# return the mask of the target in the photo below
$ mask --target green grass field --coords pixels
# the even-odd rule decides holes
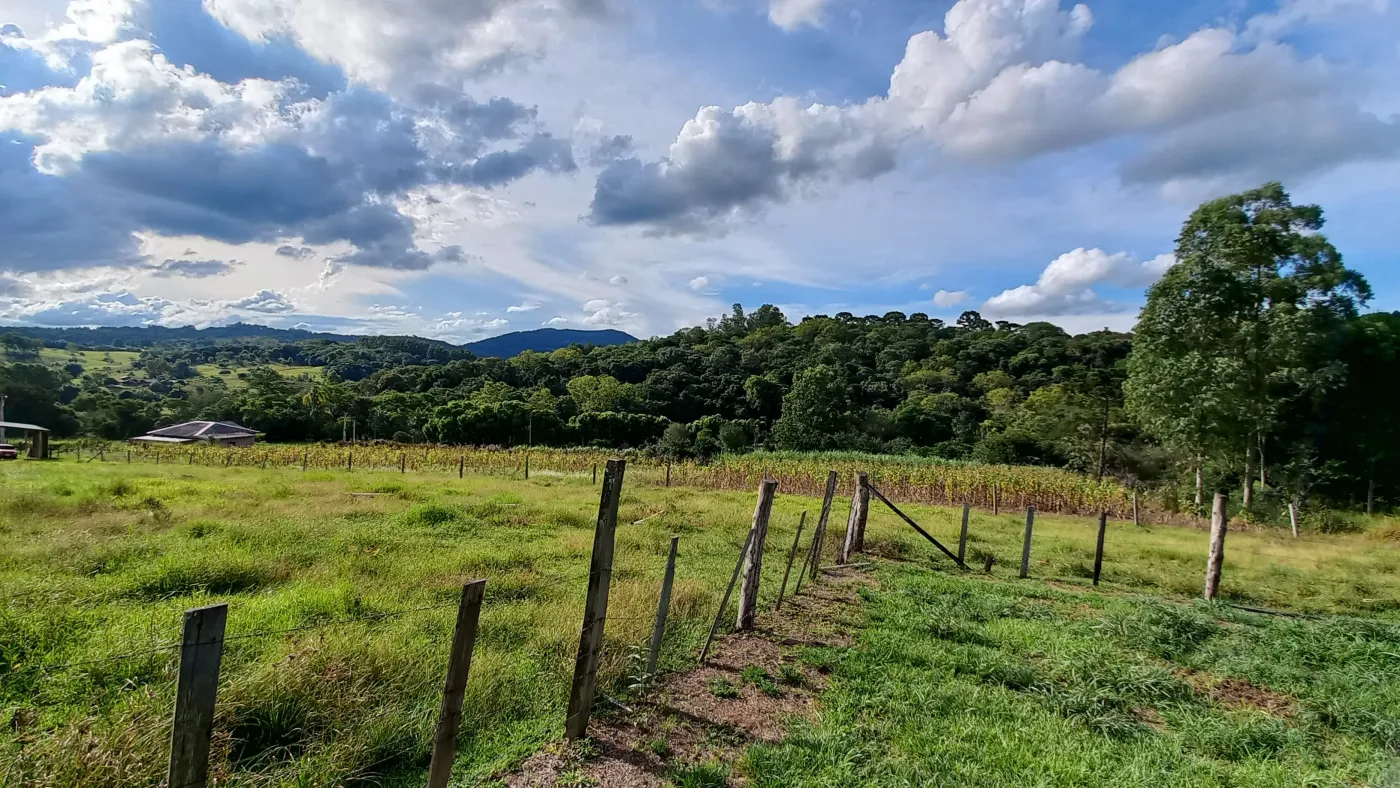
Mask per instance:
[[[85,374],[95,374],[117,378],[132,376],[145,377],[144,372],[133,369],[132,364],[141,354],[136,351],[106,351],[84,350],[71,351],[57,348],[42,348],[39,352],[39,360],[47,366],[61,368],[73,362],[83,366]]]
[[[406,474],[64,462],[0,464],[0,722],[0,783],[43,786],[158,785],[163,776],[174,690],[174,654],[149,650],[177,641],[182,610],[215,601],[231,604],[214,743],[214,773],[220,786],[367,784],[422,785],[457,596],[466,579],[489,580],[456,771],[460,785],[475,784],[560,735],[581,614],[598,492],[588,477],[537,473],[528,481],[429,473]],[[1369,533],[1293,538],[1275,531],[1230,533],[1223,596],[1234,603],[1359,618],[1274,619],[1198,602],[1207,535],[1195,529],[1110,524],[1102,591],[1087,590],[1095,530],[1092,520],[1039,516],[1031,581],[1014,580],[1024,516],[974,514],[969,550],[998,559],[992,579],[957,573],[918,535],[875,503],[867,539],[882,587],[867,593],[868,626],[854,649],[805,654],[835,670],[824,713],[781,745],[756,748],[740,766],[755,785],[1130,784],[1375,784],[1394,765],[1400,721],[1400,552],[1385,522]],[[683,537],[663,668],[691,665],[749,525],[754,495],[631,484],[624,488],[603,672],[608,691],[623,693],[648,632],[670,534]],[[1190,687],[1190,676],[1245,677],[1288,697],[1296,708],[1283,716],[1224,706]],[[820,501],[779,494],[767,548],[764,597],[771,600],[801,510],[815,517]],[[956,542],[956,511],[912,505],[906,509],[939,539]],[[843,531],[846,500],[834,508],[833,530]]]
[[[200,376],[223,380],[228,388],[240,388],[246,386],[246,381],[238,377],[239,374],[248,372],[250,368],[244,367],[227,367],[217,364],[202,364],[195,367]],[[313,380],[318,379],[323,371],[322,367],[288,365],[284,364],[270,364],[269,367],[284,377],[297,378],[304,375]],[[229,369],[229,374],[221,374],[222,369]]]

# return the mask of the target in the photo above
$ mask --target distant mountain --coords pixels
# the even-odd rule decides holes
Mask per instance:
[[[0,333],[12,332],[53,345],[70,342],[89,348],[140,348],[176,342],[212,343],[218,340],[257,338],[291,343],[306,340],[317,340],[375,345],[392,342],[466,349],[475,355],[508,358],[527,350],[547,352],[575,344],[607,346],[637,341],[635,337],[617,330],[579,330],[544,328],[510,333],[459,346],[435,340],[416,338],[371,337],[275,328],[252,324],[236,323],[231,325],[211,328],[139,326],[82,328],[49,328],[22,326],[0,326]]]
[[[513,332],[464,345],[478,356],[510,358],[526,350],[548,352],[575,344],[605,346],[624,344],[637,341],[636,337],[621,331],[609,329],[599,330],[583,330],[543,328],[532,330]]]

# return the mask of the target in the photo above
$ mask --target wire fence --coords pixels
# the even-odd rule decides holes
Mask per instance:
[[[625,573],[628,582],[665,579],[666,583],[655,602],[663,615],[677,571],[666,572],[673,555],[661,561],[651,552],[626,552],[612,555],[609,565],[584,569],[543,572],[530,568],[528,573],[535,581],[572,592],[584,581],[588,581],[588,598],[583,604],[579,645],[568,649],[564,655],[575,662],[575,683],[583,682],[590,687],[588,697],[596,699],[591,688],[598,684],[598,658],[608,650],[647,648],[639,632],[618,625],[652,624],[647,631],[660,627],[661,640],[651,639],[651,664],[655,664],[655,649],[676,634],[677,628],[693,628],[698,622],[694,619],[668,618],[659,623],[657,611],[636,612],[636,595],[628,596],[629,608],[607,609],[606,592],[613,584],[592,582],[604,574],[610,579]],[[381,623],[410,616],[457,608],[459,627],[467,595],[461,600],[444,601],[395,609],[336,616],[283,626],[224,633],[221,620],[218,638],[171,640],[94,658],[55,662],[32,661],[0,666],[0,677],[20,680],[33,691],[22,703],[10,703],[12,716],[16,709],[37,709],[70,705],[68,701],[47,702],[44,685],[48,679],[66,674],[79,674],[98,666],[159,656],[178,657],[180,692],[176,693],[175,730],[180,731],[181,703],[192,703],[183,692],[192,655],[197,658],[202,649],[215,648],[221,656],[227,644],[293,636],[317,631],[338,630]],[[749,591],[760,604],[770,604],[777,597],[776,577],[784,572],[782,560],[796,554],[781,538],[767,541],[763,552],[768,588],[763,590],[758,577]],[[616,524],[616,498],[620,497],[620,477],[609,493],[610,482],[605,479],[598,529],[607,531],[609,542]],[[10,595],[3,600],[7,606],[27,600],[57,601],[53,591],[35,590]],[[575,699],[571,696],[571,707],[563,717],[566,733],[587,717],[594,705],[591,701],[583,708],[572,708]],[[215,659],[214,687],[234,681],[240,666],[254,663],[234,661],[232,671],[221,672]],[[190,616],[212,608],[202,608],[186,612],[186,635],[188,639]],[[193,780],[173,783],[186,786],[207,785],[207,780]],[[208,720],[215,720],[212,709],[214,694],[209,694]],[[608,495],[615,497],[609,520],[606,516]],[[84,597],[91,601],[113,592],[109,591]],[[481,631],[489,634],[493,626],[488,619]],[[235,600],[231,623],[236,624],[238,611]],[[580,659],[578,648],[587,648],[586,659]],[[474,628],[472,633],[473,643],[482,635]],[[675,565],[685,576],[684,561]],[[172,665],[168,664],[163,672],[169,677]],[[493,587],[488,573],[486,589]],[[589,664],[588,675],[579,673]],[[507,575],[496,576],[497,581],[504,580]],[[590,637],[590,630],[596,630],[596,637]],[[172,743],[172,764],[176,760]],[[157,692],[152,699],[166,696]],[[93,703],[103,702],[95,696]],[[410,749],[421,749],[416,743]],[[601,606],[596,606],[601,593]]]

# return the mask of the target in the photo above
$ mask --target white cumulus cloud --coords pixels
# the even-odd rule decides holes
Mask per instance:
[[[792,31],[804,26],[820,27],[823,23],[825,8],[828,0],[771,0],[768,9],[769,20],[775,25],[787,31]]]
[[[1097,285],[1108,285],[1127,288],[1143,288],[1155,282],[1175,261],[1174,255],[1164,254],[1140,263],[1124,252],[1110,254],[1100,249],[1077,248],[1058,257],[1045,268],[1035,284],[1008,289],[986,301],[982,309],[992,316],[1042,316],[1121,311],[1123,307],[1103,299],[1093,288]]]
[[[969,298],[969,294],[966,290],[956,291],[949,291],[940,289],[934,294],[933,299],[934,304],[939,307],[944,308],[955,306],[964,302]]]

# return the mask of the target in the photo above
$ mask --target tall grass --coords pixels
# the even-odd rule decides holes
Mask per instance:
[[[421,784],[450,639],[454,603],[465,580],[486,577],[486,601],[468,696],[457,772],[468,782],[491,775],[559,734],[578,635],[598,496],[589,473],[533,473],[529,482],[497,475],[383,471],[300,470],[300,464],[239,466],[60,462],[0,465],[0,723],[0,782],[35,786],[154,786],[163,775],[175,679],[174,651],[147,651],[177,640],[182,610],[220,600],[231,606],[216,728],[214,766],[220,785]],[[624,488],[602,669],[608,692],[626,688],[632,652],[646,642],[670,535],[681,533],[680,560],[662,667],[675,670],[690,665],[731,572],[753,511],[754,492],[643,485],[633,464]],[[1363,533],[1287,539],[1267,532],[1230,534],[1223,591],[1228,600],[1264,606],[1395,617],[1400,609],[1400,562],[1388,542]],[[1191,528],[1140,528],[1116,522],[1110,527],[1104,589],[1187,599],[1199,593],[1206,536]],[[1033,574],[1082,587],[1093,550],[1093,520],[1045,515],[1038,519]],[[820,502],[780,486],[765,563],[764,600],[772,600],[801,510],[810,510],[808,533]],[[876,505],[866,539],[872,554],[924,564],[948,565],[920,536]],[[969,546],[1007,563],[1019,554],[1020,516],[977,513]],[[910,633],[973,644],[1011,601],[977,604],[987,623],[928,621]],[[946,544],[956,540],[958,510],[911,504],[907,511]],[[1385,708],[1376,704],[1331,710],[1340,727],[1366,737]],[[1177,632],[1154,648],[1169,656],[1199,647],[1202,633],[1149,618],[1143,626]],[[1037,679],[1014,661],[985,665],[1012,684],[1033,685]],[[1321,660],[1334,639],[1302,642],[1298,659]],[[1054,703],[1092,711],[1093,696],[1068,694]],[[835,505],[831,531],[839,535],[847,497]],[[829,537],[827,563],[841,540]]]

